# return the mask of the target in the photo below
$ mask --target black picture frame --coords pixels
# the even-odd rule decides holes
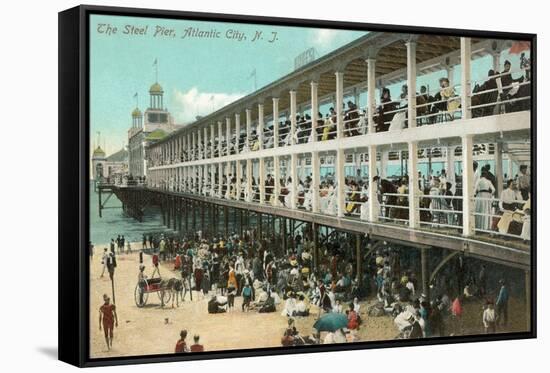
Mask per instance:
[[[59,153],[59,274],[59,360],[81,367],[85,367],[194,360],[292,354],[411,346],[426,346],[438,344],[508,340],[535,338],[537,329],[536,297],[537,257],[536,242],[537,184],[536,133],[537,129],[536,90],[537,79],[536,34],[451,29],[349,22],[207,13],[181,11],[81,5],[59,13]],[[284,26],[321,27],[337,29],[379,31],[448,35],[502,39],[526,40],[531,42],[532,70],[531,99],[531,167],[535,172],[531,173],[533,217],[532,221],[531,284],[531,331],[527,332],[435,338],[419,340],[402,340],[367,342],[339,345],[322,345],[205,352],[176,355],[170,354],[90,359],[89,354],[89,313],[88,218],[89,143],[89,18],[91,14],[229,22]]]

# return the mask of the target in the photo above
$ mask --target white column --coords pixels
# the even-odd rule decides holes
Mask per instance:
[[[502,148],[502,143],[498,142],[495,145],[495,174],[497,183],[498,184],[494,186],[497,192],[496,195],[497,198],[500,198],[502,192],[504,181],[503,175]]]
[[[231,118],[227,117],[226,118],[226,141],[227,155],[230,155],[230,144],[232,135],[231,126]]]
[[[247,195],[248,197],[247,202],[251,202],[253,198],[252,193],[252,160],[247,158],[246,163],[246,187]]]
[[[473,139],[471,135],[462,136],[462,166],[463,170],[462,179],[462,184],[463,192],[462,190],[463,202],[463,235],[468,236],[473,235],[475,231],[474,206],[474,188],[473,151]]]
[[[317,141],[317,134],[316,130],[317,126],[319,108],[318,101],[318,83],[314,81],[310,82],[311,88],[311,130],[313,142]]]
[[[297,169],[297,154],[293,153],[290,158],[290,167],[292,183],[292,196],[290,206],[292,209],[296,209],[297,203],[297,187],[298,183],[297,180],[298,176]]]
[[[336,162],[335,166],[336,170],[336,176],[337,184],[336,188],[337,194],[337,201],[338,207],[337,214],[339,217],[343,217],[345,213],[345,201],[346,197],[345,192],[345,155],[343,149],[338,149],[336,152]]]
[[[263,158],[259,158],[259,162],[258,173],[259,174],[258,179],[258,186],[260,194],[260,204],[264,204],[265,202],[265,159]]]
[[[383,179],[387,178],[387,168],[389,157],[389,151],[385,150],[383,150],[382,152],[381,150],[380,163],[380,178]]]
[[[238,114],[235,114],[235,131],[236,135],[235,148],[235,153],[238,154],[239,154],[239,150],[240,132],[241,132],[240,127],[240,114],[236,113]]]
[[[275,206],[279,206],[279,202],[280,180],[280,161],[279,156],[274,156],[273,159],[273,170],[274,184],[273,193],[274,197],[273,197],[275,202],[274,204]]]
[[[315,151],[311,153],[312,160],[311,164],[312,170],[312,210],[314,213],[318,213],[320,208],[319,199],[320,175],[320,161],[318,152]]]
[[[210,126],[211,148],[210,150],[211,154],[211,158],[214,158],[215,150],[215,137],[216,139],[215,130],[215,126],[216,125],[212,124]]]
[[[212,192],[215,191],[215,180],[216,166],[214,163],[209,165],[210,169],[210,196],[213,197],[213,196]]]
[[[203,155],[204,155],[203,152],[204,148],[201,147],[201,142],[202,138],[201,131],[199,128],[197,131],[197,143],[198,155],[198,159],[202,159]]]
[[[264,108],[264,104],[262,103],[258,105],[258,130],[259,148],[260,150],[264,148],[264,131],[265,121]]]
[[[252,119],[251,118],[251,109],[246,109],[246,147],[249,148],[250,146],[251,126]]]
[[[294,90],[289,91],[290,97],[290,119],[291,123],[290,136],[291,141],[290,142],[291,145],[295,144],[295,141],[294,141],[296,133],[296,117],[297,113],[296,100],[296,91]]]
[[[192,148],[191,133],[187,133],[186,140],[187,140],[186,149],[187,156],[186,157],[186,161],[191,161],[192,159],[191,154],[192,156]]]
[[[409,228],[420,228],[419,202],[419,181],[417,169],[418,159],[418,146],[417,142],[408,142],[409,163],[408,167],[409,183]]]
[[[336,81],[336,104],[337,126],[337,138],[341,138],[344,137],[343,110],[343,72],[335,71]]]
[[[225,197],[224,196],[222,192],[223,184],[223,174],[224,176],[223,163],[221,162],[219,163],[218,164],[218,193],[220,197],[221,198]]]
[[[209,158],[208,139],[208,128],[206,125],[204,128],[204,139],[203,154],[203,158],[207,159],[208,158]]]
[[[492,53],[492,67],[496,74],[497,71],[501,72],[500,71],[500,63],[501,55],[500,51],[496,51]]]
[[[461,51],[460,49],[462,71],[461,76],[461,99],[462,115],[462,119],[471,119],[470,101],[471,103],[470,96],[471,88],[470,90],[471,80],[471,39],[466,37],[461,37]]]
[[[407,75],[408,97],[408,127],[411,128],[416,127],[416,42],[412,41],[406,42],[407,52]]]
[[[455,151],[456,147],[452,146],[453,147],[448,147],[446,148],[447,154],[447,166],[446,164],[447,177],[448,181],[452,183],[452,187],[453,195],[456,191],[456,182],[455,161]]]
[[[192,135],[192,143],[193,153],[194,155],[193,160],[197,160],[198,159],[197,144],[197,136],[196,132],[193,132]]]
[[[273,104],[273,140],[274,148],[278,147],[279,143],[279,99],[278,97],[274,97],[272,98]]]
[[[236,186],[235,184],[236,192],[236,199],[239,200],[240,200],[241,190],[242,184],[241,186],[242,170],[242,164],[240,160],[237,160],[236,163]]]
[[[218,157],[222,157],[222,122],[220,121],[217,122],[218,128],[218,145],[217,143],[218,151]]]
[[[369,203],[369,221],[374,222],[378,221],[379,217],[379,211],[375,207],[375,203],[372,202],[378,200],[377,191],[373,184],[374,183],[373,179],[377,174],[377,154],[376,145],[371,145],[368,149],[369,155],[368,155],[369,191],[368,199]]]
[[[374,114],[376,110],[376,100],[375,96],[376,84],[375,66],[376,60],[372,58],[370,58],[366,60],[367,62],[367,93],[368,97],[367,104],[367,110],[368,132],[371,134],[376,132],[376,128],[374,120]]]

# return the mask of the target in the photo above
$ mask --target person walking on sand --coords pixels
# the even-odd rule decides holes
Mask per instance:
[[[102,264],[102,272],[100,276],[101,279],[103,277],[106,270],[108,271],[108,267],[109,257],[110,255],[107,248],[104,248],[104,253],[103,253],[101,262]]]
[[[508,323],[508,308],[509,294],[508,289],[504,280],[504,279],[499,280],[500,288],[496,302],[496,309],[497,317],[496,322],[498,326],[502,326],[506,327]]]
[[[483,313],[483,317],[482,319],[485,330],[485,334],[492,334],[496,333],[496,316],[493,304],[490,300],[489,302],[488,300],[486,308]]]
[[[144,233],[142,239],[142,249],[146,249],[147,247],[147,237]]]
[[[158,273],[159,278],[160,276],[159,262],[159,258],[158,254],[154,253],[153,252],[152,258],[152,262],[154,269],[153,274],[152,272],[151,278],[153,278],[155,277],[155,273]]]
[[[108,350],[111,350],[113,342],[113,331],[114,327],[118,327],[118,319],[115,305],[110,303],[110,298],[105,293],[103,296],[104,304],[100,307],[99,312],[99,330],[101,331],[103,326],[105,338]]]

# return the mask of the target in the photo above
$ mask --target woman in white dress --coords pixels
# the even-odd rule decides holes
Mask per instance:
[[[284,201],[285,207],[289,208],[291,206],[291,202],[293,197],[293,190],[292,181],[291,177],[288,177],[287,181],[286,188],[288,192],[284,197]]]
[[[368,184],[370,185],[364,184],[361,194],[361,199],[366,201],[361,205],[361,209],[360,220],[369,220],[370,215],[369,214],[369,207],[370,203],[374,203],[374,212],[378,217],[380,210],[380,204],[378,198],[378,183],[374,181]],[[373,202],[369,200],[370,190],[371,184],[374,189],[374,194],[376,197]]]
[[[492,210],[492,200],[495,189],[492,183],[489,179],[486,171],[482,171],[480,179],[477,182],[475,186],[475,193],[476,197],[475,202],[475,226],[477,229],[490,230],[491,226],[492,216],[490,215]]]
[[[327,197],[328,199],[327,211],[326,213],[330,215],[337,215],[338,208],[337,203],[337,195],[336,188],[332,185],[330,185],[329,188]]]
[[[312,186],[310,185],[305,189],[304,198],[304,203],[303,205],[306,210],[307,211],[311,211],[312,207],[312,193],[313,195]]]

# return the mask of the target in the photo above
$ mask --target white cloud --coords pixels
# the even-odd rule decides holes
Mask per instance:
[[[244,96],[244,94],[238,93],[200,92],[197,87],[193,87],[186,91],[175,90],[173,97],[173,108],[170,110],[175,117],[177,123],[189,123],[194,121],[196,116],[205,116],[218,109],[231,103]]]
[[[342,31],[338,30],[328,29],[317,29],[312,31],[312,42],[317,45],[321,46],[325,46],[330,43],[334,41]]]

